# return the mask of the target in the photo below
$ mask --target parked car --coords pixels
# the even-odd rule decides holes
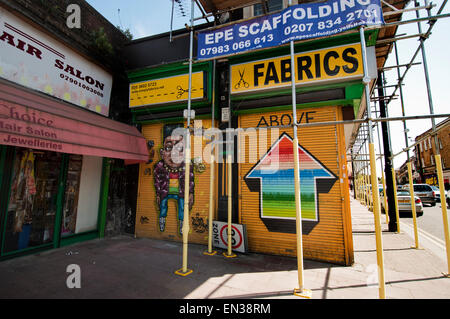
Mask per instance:
[[[412,212],[410,191],[406,190],[401,190],[397,192],[397,196],[398,206],[399,212]],[[423,214],[423,205],[421,199],[417,196],[415,194],[414,199],[415,197],[415,202],[416,212],[417,216],[422,216]],[[380,200],[382,213],[385,213],[384,200]]]
[[[436,202],[441,202],[440,196],[440,192],[439,187],[435,186],[431,186],[431,187],[435,193],[435,198]],[[447,200],[447,194],[445,191],[445,196]]]
[[[446,199],[448,208],[450,208],[450,190],[448,190],[446,196],[447,194],[447,198]]]
[[[414,192],[414,194],[418,196],[421,200],[423,204],[429,204],[432,206],[436,206],[435,193],[430,185],[426,184],[413,184]],[[409,185],[404,185],[402,190],[409,190]]]

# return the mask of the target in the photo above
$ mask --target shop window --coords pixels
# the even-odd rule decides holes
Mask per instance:
[[[63,210],[61,233],[61,237],[66,237],[72,235],[95,230],[97,230],[99,199],[100,195],[102,164],[102,158],[89,156],[70,155],[67,174],[66,187]]]
[[[61,231],[61,236],[64,237],[75,233],[76,225],[79,192],[79,188],[82,164],[82,156],[78,155],[70,155],[68,164],[68,168],[65,191],[62,222]]]
[[[11,181],[12,179],[6,221],[6,227],[3,252],[11,252],[50,243],[53,241],[53,234],[57,205],[58,183],[62,159],[62,154],[58,153],[30,150],[32,149],[17,148],[16,154],[13,167]]]
[[[267,3],[268,9],[268,13],[271,12],[278,11],[283,9],[283,0],[268,0]],[[264,12],[263,8],[261,4],[255,4],[254,7],[254,15],[256,16],[264,14]]]

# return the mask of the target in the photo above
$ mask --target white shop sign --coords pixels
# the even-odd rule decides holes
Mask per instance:
[[[247,252],[247,236],[246,229],[245,225],[239,224],[232,224],[232,250],[235,251],[244,253]],[[213,221],[213,246],[218,248],[227,249],[228,247],[228,223],[225,222]]]
[[[45,33],[35,28],[19,18],[0,7],[0,77],[27,87],[61,99],[92,111],[108,116],[109,112],[109,106],[112,84],[112,76],[106,71],[57,41]]]

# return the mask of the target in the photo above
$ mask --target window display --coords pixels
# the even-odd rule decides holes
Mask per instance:
[[[80,155],[70,155],[69,159],[66,183],[66,187],[64,201],[61,234],[62,238],[63,237],[76,233],[76,227],[78,204],[81,171],[82,167],[82,161],[83,157]]]
[[[18,148],[16,152],[12,175],[12,179],[8,209],[6,227],[6,231],[3,251],[8,252],[19,250],[52,242],[56,210],[58,183],[62,158],[62,154],[51,152],[37,151],[29,149]]]

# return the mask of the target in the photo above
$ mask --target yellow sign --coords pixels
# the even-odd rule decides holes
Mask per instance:
[[[312,83],[346,80],[354,78],[362,78],[363,74],[363,68],[361,48],[360,44],[347,45],[302,53],[295,54],[296,85],[303,85]],[[291,61],[290,56],[283,56],[272,59],[268,59],[239,64],[231,66],[231,93],[235,94],[253,92],[259,90],[263,90],[287,87],[291,86]]]
[[[175,76],[130,84],[130,89],[129,106],[133,107],[180,102],[188,100],[189,88],[189,74],[184,74]],[[192,100],[205,98],[204,81],[204,72],[200,71],[192,74]]]

